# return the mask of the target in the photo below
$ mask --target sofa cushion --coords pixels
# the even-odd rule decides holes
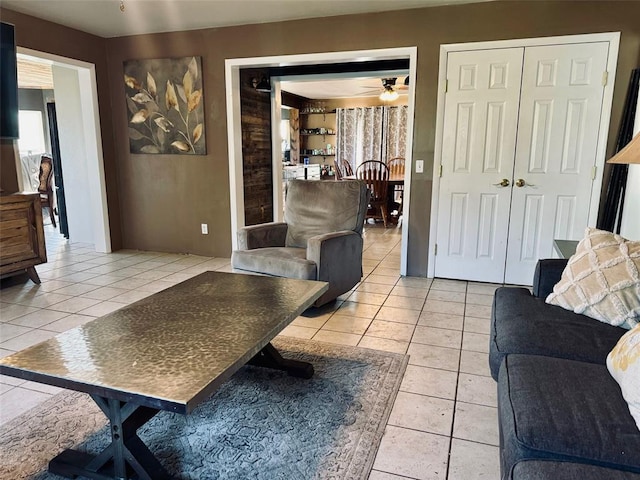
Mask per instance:
[[[314,262],[306,259],[306,249],[302,248],[276,247],[270,247],[253,250],[232,251],[232,264],[234,268],[271,275],[293,278],[312,280],[316,280],[317,276],[317,267]]]
[[[608,354],[622,335],[627,331],[563,309],[559,307],[546,304],[542,298],[533,297],[527,289],[502,287],[495,291],[491,322],[490,349],[489,362],[493,378],[497,380],[499,367],[505,354],[522,354],[541,355],[585,361],[604,365]]]
[[[361,234],[363,226],[366,207],[366,185],[360,180],[345,180],[338,182],[307,180],[292,180],[288,185],[285,207],[284,220],[288,225],[285,246],[292,247],[307,248],[307,239],[320,234],[348,230]],[[334,208],[327,208],[328,204]]]
[[[632,329],[640,320],[640,242],[629,241],[619,235],[593,228],[587,228],[585,238],[579,242],[575,254],[570,258],[559,282],[554,286],[553,291],[547,298],[547,302],[610,324]]]
[[[631,415],[633,416],[638,427],[640,430],[640,324],[633,329],[626,333],[618,342],[607,358],[607,367],[610,373],[620,386],[623,397],[628,404]]]
[[[588,464],[640,473],[640,434],[615,382],[608,373],[606,366],[549,357],[525,355],[508,355],[500,369],[498,385],[498,411],[501,429],[503,472],[509,472],[519,461],[531,459],[550,459]]]
[[[538,460],[531,460],[518,462],[507,477],[510,480],[619,480],[640,480],[640,474],[590,465],[567,462],[546,461]]]

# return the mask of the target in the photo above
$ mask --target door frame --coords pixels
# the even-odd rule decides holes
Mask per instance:
[[[244,226],[244,197],[240,100],[240,68],[261,68],[283,66],[308,65],[395,59],[404,58],[409,60],[408,116],[406,142],[407,164],[412,166],[415,101],[415,88],[417,65],[417,46],[394,48],[301,54],[225,59],[225,76],[228,146],[230,202],[231,234],[232,250],[237,248],[237,230]],[[407,271],[407,261],[411,178],[412,168],[405,168],[405,190],[404,197],[407,201],[407,205],[403,206],[403,224],[402,228],[400,274],[405,276]],[[273,181],[281,181],[276,176],[282,170],[280,149],[272,148]],[[273,123],[281,118],[279,102],[272,101],[280,87],[278,81],[276,87],[271,90],[271,117]],[[279,137],[279,128],[272,127],[272,140]],[[274,198],[274,208],[281,208],[281,199]],[[274,197],[277,193],[274,187]]]
[[[440,170],[442,162],[442,148],[446,89],[447,57],[450,52],[555,45],[602,42],[609,42],[609,52],[607,60],[607,82],[604,89],[596,155],[596,169],[592,185],[591,198],[589,208],[589,225],[595,225],[599,206],[606,152],[619,48],[620,32],[608,32],[604,33],[558,36],[468,43],[446,44],[440,46],[440,52],[437,95],[436,133],[434,149],[433,178],[427,276],[431,278],[435,277],[435,265],[438,211],[439,205],[440,181]]]

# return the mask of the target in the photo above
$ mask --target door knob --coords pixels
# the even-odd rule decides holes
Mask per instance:
[[[515,185],[518,187],[522,187],[526,185],[533,187],[534,185],[530,183],[527,184],[525,180],[521,178],[515,182]]]
[[[492,185],[504,187],[508,187],[510,184],[509,180],[507,178],[503,178],[501,182],[499,183],[494,184]]]

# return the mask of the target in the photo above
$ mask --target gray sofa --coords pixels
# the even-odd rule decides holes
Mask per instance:
[[[559,280],[567,260],[540,260],[537,266],[532,293],[527,289],[503,287],[496,290],[492,311],[489,360],[492,376],[498,383],[498,409],[500,432],[501,478],[512,480],[640,480],[640,432],[631,415],[618,385],[606,368],[606,357],[626,330],[545,303],[545,299]]]

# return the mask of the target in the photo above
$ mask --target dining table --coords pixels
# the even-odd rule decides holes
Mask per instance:
[[[397,224],[398,220],[398,216],[391,216],[390,213],[394,210],[395,196],[397,186],[402,186],[404,189],[404,175],[400,174],[391,174],[388,179],[387,202],[387,223]],[[349,175],[348,176],[344,176],[341,178],[345,180],[352,179],[358,179],[357,175]]]

